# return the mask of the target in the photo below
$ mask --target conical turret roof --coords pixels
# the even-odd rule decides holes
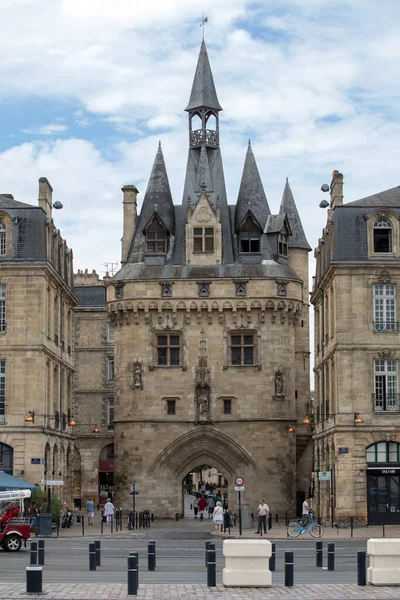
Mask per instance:
[[[223,110],[218,100],[210,65],[204,40],[203,39],[201,47],[198,61],[191,92],[190,100],[185,110],[188,111],[198,108],[204,107],[213,109],[218,111]]]
[[[201,192],[203,184],[207,193],[208,194],[214,191],[214,187],[212,179],[208,157],[206,147],[202,146],[201,148],[198,168],[198,172],[196,186],[196,192]]]
[[[288,240],[288,246],[295,248],[303,248],[311,251],[311,249],[306,238],[296,205],[287,177],[280,208],[280,214],[286,214],[291,228],[292,234]]]
[[[251,146],[250,141],[245,160],[235,213],[235,231],[237,231],[249,210],[256,219],[261,227],[264,228],[268,217],[271,213],[257,166]]]

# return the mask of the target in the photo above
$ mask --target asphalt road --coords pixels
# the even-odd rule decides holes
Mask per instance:
[[[212,541],[216,543],[217,563],[217,583],[221,582],[224,563],[222,551],[222,540],[205,533],[166,532],[141,532],[111,537],[103,536],[101,540],[101,556],[102,566],[97,568],[97,572],[89,571],[88,544],[96,537],[52,539],[46,540],[46,555],[43,573],[43,583],[61,583],[75,581],[86,583],[126,583],[127,556],[130,551],[139,551],[140,583],[159,584],[207,583],[205,563],[205,541]],[[284,550],[293,550],[295,566],[294,584],[357,583],[357,550],[366,550],[366,540],[345,540],[335,543],[335,571],[327,571],[327,542],[324,543],[324,569],[316,568],[315,540],[281,540],[276,541],[277,558],[276,563],[276,570],[273,574],[273,583],[280,584],[284,583]],[[0,552],[0,577],[3,582],[25,582],[25,568],[29,563],[29,548],[16,553]],[[147,549],[149,541],[156,541],[157,563],[156,570],[152,572],[147,571]]]

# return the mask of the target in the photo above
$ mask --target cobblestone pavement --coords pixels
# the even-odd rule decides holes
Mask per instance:
[[[233,588],[227,589],[222,586],[210,588],[204,585],[141,585],[138,591],[137,598],[143,600],[253,600],[264,599],[269,600],[286,598],[290,599],[335,600],[365,599],[388,600],[400,599],[400,587],[381,587],[349,585],[297,585],[291,588],[280,585],[275,585],[270,588]],[[127,596],[127,586],[123,584],[82,584],[78,583],[64,584],[50,584],[43,587],[44,596],[24,594],[26,589],[24,584],[0,584],[0,600],[8,600],[19,598],[29,598],[33,600],[41,600],[45,598],[49,600],[94,600],[107,599],[114,600],[131,599],[133,596]]]

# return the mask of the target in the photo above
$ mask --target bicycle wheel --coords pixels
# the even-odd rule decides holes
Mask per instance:
[[[315,523],[310,527],[309,531],[312,537],[317,538],[319,538],[323,536],[324,530],[323,526]]]
[[[296,522],[293,522],[288,525],[287,530],[289,537],[294,538],[298,537],[300,535],[301,531],[301,526],[300,524]]]

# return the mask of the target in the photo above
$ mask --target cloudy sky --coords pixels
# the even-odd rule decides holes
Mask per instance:
[[[56,223],[74,251],[75,268],[105,270],[103,263],[119,261],[122,229],[122,185],[134,183],[143,197],[158,144],[161,139],[174,201],[181,204],[188,143],[186,106],[189,96],[201,41],[202,10],[208,18],[205,36],[219,99],[223,109],[220,122],[222,151],[230,204],[236,201],[248,141],[250,137],[271,210],[278,211],[286,176],[290,181],[311,247],[315,246],[327,215],[317,206],[322,198],[321,183],[330,183],[332,170],[339,169],[345,176],[345,202],[399,185],[400,0],[204,0],[200,3],[176,0],[0,0],[0,193],[12,193],[17,200],[37,204],[37,178],[47,176],[54,188],[54,200],[60,200],[65,208],[55,214]]]

